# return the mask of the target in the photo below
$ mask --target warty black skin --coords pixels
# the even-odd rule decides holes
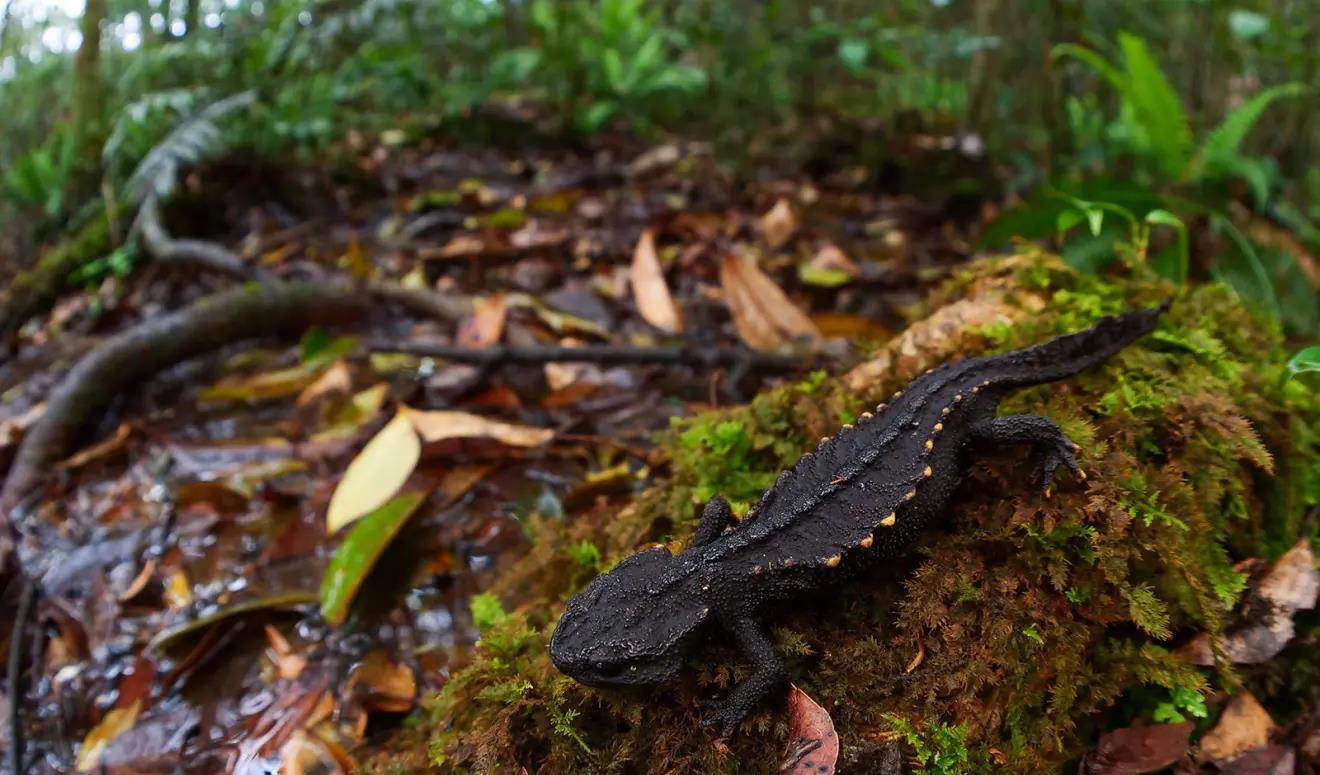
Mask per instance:
[[[1168,302],[1160,307],[1104,318],[1091,328],[1021,350],[945,364],[916,379],[894,397],[803,456],[736,524],[725,498],[716,495],[706,505],[691,546],[676,556],[660,545],[628,557],[569,601],[552,637],[549,654],[559,670],[585,684],[598,687],[649,685],[669,681],[679,673],[687,650],[711,622],[731,633],[755,670],[721,702],[709,703],[708,721],[728,733],[787,676],[766,634],[764,620],[772,607],[837,582],[841,571],[864,559],[896,556],[928,522],[941,514],[962,477],[968,450],[985,443],[1033,445],[1045,494],[1060,465],[1085,478],[1073,455],[1077,448],[1052,419],[1037,415],[995,416],[1001,398],[1014,389],[1061,380],[1100,363],[1154,329]]]

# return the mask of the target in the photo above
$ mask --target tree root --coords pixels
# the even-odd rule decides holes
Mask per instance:
[[[342,323],[366,315],[371,308],[370,297],[352,284],[277,282],[261,286],[238,288],[209,297],[174,313],[145,321],[108,339],[78,361],[49,396],[45,413],[23,437],[0,494],[0,528],[4,525],[6,513],[40,485],[50,465],[70,453],[86,423],[103,409],[115,395],[163,368],[239,340],[267,336],[295,336],[310,326]]]

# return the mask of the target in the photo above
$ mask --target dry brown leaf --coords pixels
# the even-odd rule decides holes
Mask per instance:
[[[1258,619],[1227,632],[1220,644],[1225,655],[1231,662],[1241,664],[1257,664],[1271,659],[1283,650],[1296,634],[1293,616],[1296,611],[1314,609],[1320,590],[1320,574],[1308,539],[1304,538],[1276,561],[1269,571],[1249,585],[1248,597],[1256,600],[1259,605],[1245,605],[1246,610],[1261,612]],[[1177,650],[1180,655],[1197,665],[1210,666],[1215,663],[1209,635],[1202,633]]]
[[[141,708],[141,703],[138,699],[126,708],[117,708],[108,712],[97,725],[90,730],[84,739],[75,762],[77,772],[91,772],[98,768],[101,758],[110,742],[120,735],[132,728]]]
[[[474,299],[472,311],[459,325],[455,340],[458,345],[476,349],[488,348],[498,343],[502,338],[507,317],[508,307],[503,294],[496,294],[489,297]]]
[[[486,252],[487,248],[484,239],[478,235],[465,234],[456,236],[452,239],[435,255],[442,259],[465,258],[478,256]]]
[[[333,494],[327,512],[327,532],[332,534],[385,503],[397,493],[412,472],[420,456],[420,445],[409,408],[401,406],[395,417],[374,436],[348,466]]]
[[[788,702],[789,710],[789,733],[786,753],[778,771],[778,775],[816,775],[834,772],[839,752],[839,740],[830,714],[795,685],[790,685]]]
[[[408,410],[408,414],[418,434],[428,443],[447,439],[468,438],[482,438],[495,440],[510,446],[533,447],[548,443],[554,436],[553,430],[508,423],[461,411],[426,411]]]
[[[372,650],[356,667],[347,682],[346,689],[366,711],[401,713],[411,710],[417,689],[413,672],[407,665],[393,660],[382,650]]]
[[[1268,745],[1270,735],[1275,726],[1268,713],[1250,692],[1243,691],[1230,700],[1216,724],[1200,741],[1199,750],[1202,758],[1218,762],[1225,761],[1248,751]]]
[[[774,348],[790,340],[802,338],[814,342],[819,340],[820,335],[810,318],[794,305],[783,292],[756,264],[751,257],[727,253],[721,257],[720,276],[721,284],[739,336],[749,346],[755,348]]]
[[[681,316],[668,288],[656,250],[653,229],[645,228],[634,250],[631,272],[631,280],[634,298],[640,314],[647,322],[668,334],[676,334],[682,331]]]
[[[185,608],[192,602],[191,587],[189,579],[185,571],[181,568],[173,573],[166,584],[163,597],[168,607],[175,610],[179,610]]]
[[[302,655],[295,653],[287,639],[274,627],[267,623],[265,630],[270,648],[272,662],[276,668],[276,672],[279,678],[289,680],[297,678],[307,666],[307,659]]]
[[[296,405],[301,406],[308,404],[325,395],[347,393],[351,388],[351,376],[346,363],[342,360],[337,360],[329,369],[303,390],[296,400]]]
[[[798,224],[797,216],[792,206],[787,199],[781,197],[771,209],[761,216],[758,226],[764,241],[770,249],[777,249],[787,242],[797,228]]]
[[[1193,727],[1192,721],[1176,724],[1164,724],[1116,729],[1102,735],[1096,749],[1084,758],[1080,772],[1084,775],[1138,775],[1158,770],[1173,764],[1185,756],[1189,747],[1189,737]]]

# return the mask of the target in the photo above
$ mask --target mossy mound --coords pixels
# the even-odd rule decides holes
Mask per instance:
[[[1026,453],[1009,450],[976,461],[941,527],[928,531],[906,560],[779,620],[773,634],[796,683],[831,712],[844,745],[840,771],[862,772],[899,738],[935,772],[1049,772],[1078,756],[1100,728],[1151,716],[1160,704],[1176,709],[1230,674],[1191,667],[1172,648],[1198,631],[1220,632],[1245,581],[1232,564],[1243,557],[1274,556],[1299,537],[1305,507],[1320,499],[1320,400],[1286,376],[1286,355],[1278,329],[1246,312],[1223,287],[1202,286],[1179,295],[1157,332],[1097,369],[1058,384],[1018,392],[1002,410],[1048,414],[1081,444],[1085,483],[1062,476],[1050,499],[1028,485]],[[761,395],[748,406],[703,414],[676,427],[664,443],[670,469],[630,506],[532,523],[534,549],[493,591],[510,611],[484,596],[475,608],[484,635],[476,657],[430,704],[432,764],[446,772],[620,773],[762,773],[775,771],[786,733],[783,707],[767,707],[746,720],[739,735],[719,741],[701,727],[696,697],[717,694],[745,675],[746,667],[730,645],[714,642],[695,655],[680,685],[633,697],[588,689],[556,673],[545,647],[564,600],[597,573],[598,557],[613,563],[644,543],[662,541],[679,551],[695,528],[701,502],[718,491],[743,508],[810,446],[926,369],[952,357],[1012,349],[1085,327],[1104,314],[1159,303],[1171,290],[1149,276],[1103,279],[1075,273],[1047,255],[1024,255],[973,264],[941,294],[942,310],[889,345],[873,362],[842,378],[817,377]]]

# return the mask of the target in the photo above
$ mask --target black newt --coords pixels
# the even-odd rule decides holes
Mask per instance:
[[[1073,455],[1078,449],[1053,420],[1038,415],[995,416],[1001,398],[1014,389],[1061,380],[1099,364],[1154,329],[1165,305],[1103,319],[1091,328],[1014,352],[947,363],[924,374],[877,408],[806,454],[767,491],[741,521],[735,521],[726,499],[717,495],[706,504],[691,546],[675,557],[662,545],[633,554],[570,599],[550,642],[550,657],[559,670],[585,684],[598,687],[651,685],[674,679],[697,636],[713,622],[731,633],[754,668],[752,674],[721,701],[708,703],[706,722],[729,732],[787,676],[763,623],[772,607],[838,582],[839,570],[867,557],[895,557],[927,523],[942,513],[963,475],[968,451],[981,442],[1032,444],[1046,496],[1056,469],[1061,465],[1086,478]]]

